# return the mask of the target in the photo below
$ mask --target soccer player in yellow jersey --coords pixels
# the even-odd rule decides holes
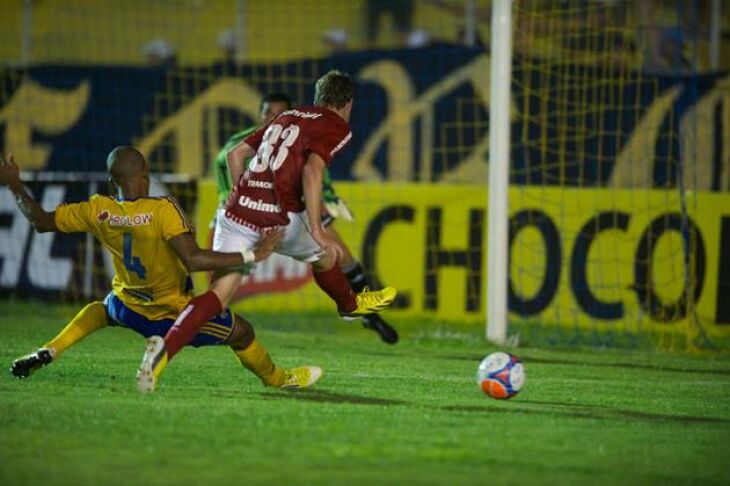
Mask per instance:
[[[175,319],[192,298],[192,285],[188,272],[246,266],[270,256],[280,242],[282,235],[278,230],[264,235],[253,249],[235,253],[221,253],[199,248],[187,217],[172,197],[149,198],[149,168],[142,154],[133,147],[116,147],[108,156],[107,163],[110,181],[117,191],[116,197],[96,195],[84,202],[62,205],[51,212],[44,211],[24,189],[19,178],[19,169],[10,155],[7,161],[0,155],[0,185],[8,186],[15,196],[20,209],[38,232],[90,232],[111,252],[115,274],[112,284],[113,290],[102,302],[93,302],[84,307],[58,335],[35,352],[16,360],[10,370],[17,378],[25,378],[38,369],[53,362],[69,347],[93,332],[108,325],[126,327],[146,337],[166,335]],[[304,367],[286,370],[274,365],[266,350],[256,339],[252,324],[224,309],[203,325],[190,344],[196,347],[205,345],[228,344],[244,366],[253,372],[265,385],[293,389],[310,387],[322,375],[319,367]]]

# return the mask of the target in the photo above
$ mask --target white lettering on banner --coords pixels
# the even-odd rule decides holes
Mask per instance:
[[[30,230],[30,222],[21,214],[17,208],[14,196],[8,189],[2,188],[0,191],[0,214],[11,214],[11,223],[9,228],[4,228],[0,230],[0,241],[2,241],[0,248],[0,287],[11,288],[16,287],[18,283],[23,261],[25,246]],[[26,191],[30,194],[32,193],[26,187]]]
[[[281,211],[280,207],[276,204],[265,203],[260,199],[256,201],[253,200],[247,196],[241,196],[238,201],[241,206],[254,210],[262,212],[275,213],[280,213]]]
[[[51,251],[55,233],[33,234],[29,257],[28,278],[32,284],[43,289],[62,289],[67,287],[71,277],[73,262],[67,258],[55,258],[51,256]],[[64,202],[66,187],[59,185],[47,185],[40,205],[45,208],[54,208]]]
[[[250,187],[268,189],[273,189],[273,183],[266,181],[248,180],[247,182],[247,186]]]

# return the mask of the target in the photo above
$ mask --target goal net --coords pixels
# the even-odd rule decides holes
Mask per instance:
[[[700,48],[705,15],[687,2],[524,0],[512,2],[510,76],[506,95],[489,92],[496,73],[489,64],[504,42],[491,38],[492,4],[503,0],[358,0],[353,1],[175,0],[101,2],[48,0],[41,2],[9,2],[2,10],[9,26],[0,35],[0,150],[14,153],[25,174],[27,187],[48,208],[105,191],[105,156],[115,145],[132,144],[145,154],[158,181],[157,191],[177,196],[194,219],[200,245],[211,244],[210,223],[219,204],[211,165],[229,136],[258,123],[262,95],[283,91],[297,104],[311,103],[316,79],[332,68],[350,72],[358,89],[350,125],[354,137],[330,167],[335,190],[352,210],[356,221],[333,224],[374,287],[394,285],[400,294],[387,315],[396,327],[407,321],[446,330],[455,322],[480,331],[489,306],[488,285],[502,283],[506,313],[498,322],[505,338],[518,333],[523,342],[684,347],[703,334],[728,336],[730,253],[729,177],[727,73],[704,73],[705,60],[693,54]],[[34,234],[6,189],[0,189],[0,294],[80,302],[108,293],[110,274],[104,254],[89,236]],[[272,257],[241,283],[234,309],[285,313],[287,320],[308,321],[305,312],[314,311],[336,323],[333,303],[313,282],[309,268],[285,257]],[[488,278],[488,259],[498,251],[488,237],[490,135],[503,128],[511,129],[508,150],[509,205],[502,234],[509,250],[496,261],[507,264],[500,278]],[[490,120],[490,107],[503,100],[509,106],[503,121]],[[196,289],[206,288],[208,275],[195,275]]]
[[[512,76],[509,121],[511,128],[509,195],[507,296],[510,321],[502,341],[511,333],[528,342],[550,341],[566,344],[653,346],[682,349],[707,342],[704,326],[712,321],[716,303],[712,290],[703,292],[709,247],[718,248],[705,238],[717,231],[707,216],[715,215],[712,199],[695,193],[697,181],[698,128],[709,122],[691,108],[701,96],[695,59],[688,56],[688,48],[678,37],[660,38],[661,47],[651,49],[652,36],[686,35],[691,26],[673,10],[672,28],[662,27],[660,17],[646,18],[640,2],[605,2],[520,0],[512,5]]]
[[[372,286],[393,285],[402,290],[393,315],[421,315],[480,323],[484,311],[483,224],[485,203],[488,65],[485,44],[489,34],[487,0],[428,2],[403,0],[309,1],[182,0],[96,2],[78,1],[18,2],[6,12],[18,30],[0,32],[5,63],[0,72],[3,105],[0,114],[0,149],[13,152],[27,175],[28,186],[47,207],[87,197],[90,191],[107,191],[103,177],[105,156],[116,144],[135,144],[147,157],[153,172],[189,178],[188,182],[168,191],[193,204],[200,245],[210,245],[210,224],[218,204],[211,163],[230,135],[258,123],[262,96],[273,91],[288,94],[296,104],[311,104],[316,78],[333,68],[349,72],[356,81],[357,96],[351,121],[353,140],[330,168],[335,190],[352,208],[356,221],[334,224],[355,258],[363,264]],[[107,292],[109,276],[90,239],[63,235],[34,236],[8,193],[0,194],[1,233],[15,244],[0,249],[4,275],[0,287],[5,294],[25,296],[61,294],[65,299],[81,301]],[[252,277],[243,282],[235,304],[249,310],[283,311],[334,310],[328,298],[314,285],[308,267],[283,257],[274,257],[260,265]],[[38,182],[37,172],[65,173],[61,178]],[[195,287],[206,288],[206,274],[198,274]],[[35,251],[36,241],[44,241],[43,252]]]

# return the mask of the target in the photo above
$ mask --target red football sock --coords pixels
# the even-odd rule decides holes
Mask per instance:
[[[165,336],[165,344],[169,360],[183,347],[191,342],[202,325],[222,310],[221,302],[213,291],[209,291],[201,295],[192,299],[178,317],[173,325]]]
[[[319,272],[313,272],[314,279],[318,286],[336,302],[339,311],[350,312],[356,309],[357,305],[354,292],[346,277],[338,266],[334,265],[330,270]]]

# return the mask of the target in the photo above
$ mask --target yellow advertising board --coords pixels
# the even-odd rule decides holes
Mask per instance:
[[[689,219],[683,219],[679,192],[535,187],[516,187],[510,190],[510,250],[509,305],[511,318],[565,326],[633,331],[689,327],[689,316],[695,316],[710,333],[730,335],[730,194],[694,193],[686,197]],[[484,187],[462,185],[353,183],[338,182],[337,193],[348,202],[356,217],[355,223],[336,222],[336,229],[376,283],[398,287],[399,296],[391,312],[484,322],[486,300],[486,245],[487,191]],[[241,299],[235,307],[245,310],[291,311],[335,308],[313,282],[307,267],[281,256],[261,264],[254,275],[242,284]],[[216,205],[215,189],[211,181],[201,181],[199,189],[198,226],[201,245],[210,242],[209,224]],[[685,244],[691,248],[689,261],[685,261]],[[204,277],[198,277],[197,288],[205,284]]]

